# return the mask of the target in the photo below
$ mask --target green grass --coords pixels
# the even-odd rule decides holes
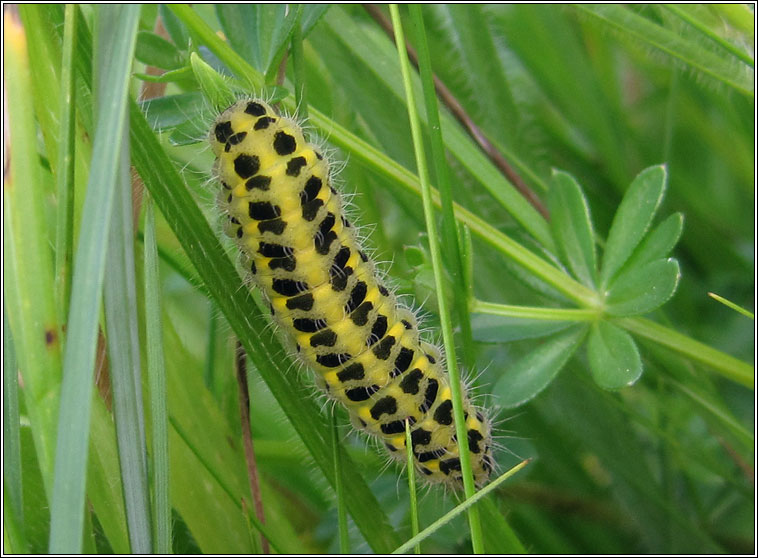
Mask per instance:
[[[418,542],[425,553],[635,553],[751,552],[754,546],[754,338],[754,79],[752,6],[622,6],[438,5],[398,9],[407,38],[419,53],[420,74],[413,67],[404,81],[393,41],[368,11],[358,6],[146,6],[138,7],[27,5],[4,13],[10,161],[4,184],[4,464],[6,552],[174,552],[260,553],[260,530],[279,553],[411,551]],[[424,303],[428,324],[473,378],[472,388],[492,410],[501,449],[496,454],[501,474],[528,458],[533,461],[473,502],[431,487],[412,497],[402,468],[386,467],[382,451],[349,431],[347,414],[315,395],[308,371],[298,372],[274,335],[258,294],[244,288],[214,208],[214,186],[207,183],[213,158],[203,140],[214,112],[241,91],[279,100],[333,147],[335,161],[348,161],[338,180],[354,197],[358,222],[373,225],[368,240],[399,290]],[[234,336],[248,351],[251,424],[266,520],[260,527],[247,478],[234,369]],[[137,93],[147,81],[165,83],[165,98],[137,104]],[[432,72],[459,103],[451,112],[448,94],[433,94]],[[491,146],[484,149],[466,130],[474,125]],[[132,222],[128,193],[135,188],[138,214]],[[161,78],[147,76],[148,65],[167,71]],[[285,81],[275,84],[286,54]],[[409,112],[420,123],[412,138]],[[158,16],[168,33],[154,33]],[[142,182],[130,184],[130,165]],[[408,107],[409,86],[418,104]]]

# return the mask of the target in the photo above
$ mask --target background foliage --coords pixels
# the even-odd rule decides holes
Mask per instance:
[[[252,430],[266,516],[266,535],[276,551],[296,553],[338,551],[338,507],[348,509],[350,550],[389,552],[410,537],[409,496],[399,468],[385,468],[382,453],[339,426],[341,468],[334,472],[327,409],[273,337],[257,298],[241,288],[228,243],[221,237],[208,178],[213,156],[201,141],[219,103],[233,87],[280,99],[288,110],[308,108],[308,124],[334,148],[333,159],[347,162],[338,179],[352,193],[359,222],[375,224],[369,239],[400,292],[423,300],[431,329],[440,324],[397,51],[377,21],[361,6],[207,6],[28,6],[5,13],[5,82],[10,108],[10,161],[4,187],[4,545],[7,552],[88,551],[260,552],[241,439],[233,332],[248,350]],[[486,551],[507,553],[750,552],[754,547],[754,464],[753,321],[706,295],[712,291],[747,309],[754,308],[754,12],[745,6],[437,6],[423,6],[433,70],[514,171],[507,179],[444,107],[440,116],[459,228],[443,221],[443,233],[459,235],[462,268],[445,252],[461,365],[477,373],[472,387],[494,411],[503,472],[526,457],[535,461],[479,504]],[[422,543],[423,552],[469,552],[466,522],[459,516]],[[456,504],[453,496],[431,488],[421,494],[418,510],[423,528]],[[129,161],[149,193],[129,201]],[[146,96],[156,81],[167,84],[159,99],[135,104]],[[533,192],[534,205],[515,191],[514,180]],[[401,9],[411,44],[418,33]],[[274,88],[285,55],[286,80]],[[336,499],[335,478],[345,489]]]

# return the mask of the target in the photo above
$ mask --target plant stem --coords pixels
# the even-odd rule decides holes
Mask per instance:
[[[666,327],[644,318],[624,318],[615,321],[616,324],[642,337],[663,345],[712,368],[724,376],[749,388],[754,388],[754,368],[748,364],[723,352],[706,345]]]
[[[450,316],[444,292],[442,260],[431,197],[428,170],[426,162],[407,55],[403,46],[405,42],[398,6],[391,3],[390,11],[395,31],[401,70],[406,93],[410,123],[422,192],[423,205],[435,281],[435,285],[446,354],[455,421],[464,490],[467,499],[473,498],[475,488],[468,449],[466,445],[467,436],[464,417],[462,391]],[[474,554],[480,554],[484,552],[480,519],[477,508],[471,508],[468,515]]]

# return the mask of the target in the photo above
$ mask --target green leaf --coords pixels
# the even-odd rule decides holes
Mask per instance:
[[[569,268],[580,281],[587,286],[593,288],[597,281],[597,274],[594,235],[588,204],[580,186],[572,176],[567,173],[553,170],[552,187],[550,191],[548,200],[551,219],[551,228],[556,245]]]
[[[642,372],[642,364],[638,348],[632,337],[625,331],[606,321],[599,321],[592,326],[588,340],[587,348],[591,372],[596,383],[606,389],[616,389],[633,384],[640,376]]]
[[[152,549],[149,502],[150,498],[146,464],[147,456],[141,386],[140,349],[138,330],[137,301],[134,250],[133,218],[128,131],[123,130],[124,137],[121,146],[121,157],[117,173],[116,188],[109,234],[109,244],[106,259],[108,278],[103,287],[103,300],[113,400],[113,409],[116,426],[119,461],[127,514],[128,529],[132,553],[149,553]]]
[[[663,197],[666,185],[667,173],[665,167],[659,165],[643,170],[632,182],[616,212],[607,239],[601,275],[601,285],[606,286],[614,275],[625,263],[644,236]]]
[[[309,4],[301,6],[303,9],[301,17],[302,34],[303,40],[319,21],[329,8],[330,4]]]
[[[618,276],[610,286],[606,302],[606,311],[610,314],[616,316],[629,316],[647,313],[661,306],[672,296],[676,289],[680,276],[679,263],[674,259],[659,259],[641,266],[632,268]]]
[[[195,115],[206,105],[206,101],[201,92],[191,92],[165,96],[140,102],[139,104],[152,128],[157,131],[164,131],[175,127],[185,122],[189,119],[196,119]]]
[[[135,53],[136,58],[147,65],[167,70],[177,69],[185,65],[185,58],[175,45],[152,32],[146,31],[140,31],[137,36],[137,41]]]
[[[51,508],[50,551],[56,553],[78,553],[82,551],[85,502],[86,463],[89,437],[95,356],[100,308],[100,294],[104,277],[109,223],[114,200],[116,172],[125,122],[130,63],[133,55],[139,8],[134,6],[99,7],[96,15],[97,43],[94,65],[99,74],[97,96],[100,108],[95,135],[92,169],[90,173],[74,267],[67,340],[64,361],[64,378],[62,388],[55,463],[55,478]]]
[[[178,69],[167,71],[160,75],[154,75],[136,72],[133,76],[143,81],[154,83],[176,83],[183,88],[195,89],[197,86],[192,69],[188,66],[184,66]]]
[[[23,526],[22,472],[21,458],[18,370],[18,366],[12,334],[8,320],[5,304],[3,304],[3,391],[2,395],[3,401],[3,479],[6,484],[4,494],[6,507],[18,521]]]
[[[471,318],[474,339],[481,342],[498,343],[534,338],[544,337],[570,327],[575,322],[564,320],[547,320],[485,314],[473,314]]]
[[[235,96],[231,88],[225,79],[208,64],[200,58],[198,54],[194,52],[190,56],[190,63],[196,78],[204,95],[208,100],[211,106],[220,111],[231,105],[235,100]]]
[[[507,370],[493,388],[493,393],[497,398],[498,403],[507,409],[519,406],[533,398],[543,390],[563,367],[579,346],[587,328],[583,325],[572,327],[569,331],[554,336],[523,357]]]
[[[189,46],[189,35],[185,27],[182,23],[164,3],[159,6],[159,14],[163,24],[174,43],[180,50],[187,50]]]
[[[290,37],[296,20],[292,11],[288,14],[286,5],[282,4],[254,5],[236,4],[216,5],[216,12],[222,28],[234,50],[264,74],[269,75],[273,64],[277,63]]]
[[[658,225],[648,234],[644,238],[624,266],[624,269],[630,269],[634,267],[639,267],[643,265],[662,258],[666,258],[678,241],[681,235],[683,228],[683,216],[680,212],[671,215]]]
[[[58,402],[61,373],[61,346],[60,329],[54,297],[54,275],[47,216],[45,210],[45,193],[38,149],[38,138],[33,105],[33,85],[27,43],[29,39],[17,18],[6,17],[4,39],[5,83],[8,105],[14,108],[8,112],[8,130],[13,143],[4,177],[3,200],[3,294],[13,335],[14,349],[24,386],[21,398],[30,421],[36,455],[48,499],[52,489]],[[37,19],[41,6],[25,5],[20,8],[22,17]],[[33,31],[38,33],[42,30],[36,26]]]
[[[168,427],[166,376],[161,316],[162,303],[161,298],[157,246],[155,236],[154,202],[149,196],[145,202],[144,271],[144,299],[146,363],[150,396],[150,411],[152,431],[151,442],[151,463],[150,472],[152,479],[152,511],[154,542],[153,551],[157,554],[166,554],[171,552],[171,502],[169,494],[169,470]]]

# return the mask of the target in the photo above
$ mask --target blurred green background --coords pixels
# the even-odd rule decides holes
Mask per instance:
[[[474,232],[465,256],[473,269],[473,300],[546,309],[589,308],[571,295],[574,271],[556,252],[562,236],[539,212],[555,194],[553,168],[568,172],[582,187],[594,228],[593,249],[603,255],[613,218],[629,185],[644,168],[665,164],[668,187],[652,226],[674,213],[683,214],[683,233],[672,253],[682,274],[672,299],[645,317],[683,337],[672,351],[651,333],[634,335],[644,373],[632,386],[610,391],[599,388],[581,340],[517,406],[498,397],[512,388],[508,371],[555,338],[550,331],[524,335],[524,324],[482,312],[472,313],[470,340],[456,317],[456,336],[474,392],[495,420],[500,472],[529,457],[534,462],[495,491],[480,508],[488,553],[754,553],[754,393],[751,387],[755,321],[707,296],[711,291],[752,312],[755,289],[754,7],[750,5],[423,5],[432,69],[538,202],[536,208],[525,201],[444,107],[440,108],[454,201],[475,216],[463,219]],[[213,157],[202,140],[216,110],[203,97],[192,52],[235,86],[264,85],[254,94],[284,99],[290,110],[299,85],[312,112],[308,123],[341,169],[335,182],[352,197],[356,217],[397,289],[422,304],[431,331],[439,325],[420,196],[396,170],[417,172],[395,46],[364,6],[198,6],[176,9],[144,4],[133,32],[123,31],[123,51],[134,59],[128,86],[154,132],[135,109],[124,123],[132,138],[132,162],[160,209],[156,213],[170,461],[170,486],[174,553],[259,553],[242,447],[232,332],[225,304],[216,293],[241,280],[233,273],[212,282],[194,267],[204,254],[190,250],[192,225],[207,226],[190,212],[157,189],[160,178],[198,206],[224,246],[213,258],[235,259],[220,229],[209,178]],[[26,6],[6,16],[6,86],[29,95],[25,104],[12,104],[9,145],[14,160],[4,191],[5,361],[5,551],[34,553],[48,550],[55,445],[61,378],[65,374],[67,287],[57,283],[60,239],[70,234],[73,257],[87,247],[79,241],[97,224],[83,206],[101,140],[90,73],[99,76],[121,37],[108,6],[76,8],[77,42],[71,55],[64,54],[64,6]],[[297,371],[271,334],[263,313],[233,287],[229,298],[251,312],[237,320],[252,323],[247,344],[260,343],[249,367],[252,430],[271,542],[283,553],[338,552],[336,496],[323,465],[330,457],[326,399],[315,393],[308,371]],[[410,536],[408,487],[400,467],[388,466],[381,450],[349,430],[347,414],[339,408],[337,433],[347,454],[351,481],[344,502],[354,515],[363,501],[377,505],[348,523],[351,552],[388,552]],[[115,433],[108,381],[93,393],[88,471],[70,472],[87,485],[83,550],[120,553],[134,550],[136,527],[127,524]],[[468,553],[472,547],[465,517],[458,517],[422,543],[423,553]],[[146,366],[143,265],[143,214],[135,222],[137,360]],[[481,222],[563,273],[554,281],[524,266],[486,237]],[[456,504],[455,496],[433,487],[420,490],[419,512],[422,529]],[[63,333],[60,345],[34,360],[42,341],[28,332],[38,310]],[[74,77],[74,136],[66,141],[61,94],[67,67]],[[70,218],[62,228],[60,179],[66,152],[74,163]],[[163,100],[145,101],[148,65],[168,72]],[[153,424],[148,380],[143,378],[149,454]],[[707,350],[739,359],[719,367],[702,363]],[[106,339],[116,337],[106,306],[100,325]],[[230,60],[233,52],[255,70],[242,76]],[[403,6],[401,13],[410,43],[417,37]],[[277,362],[259,373],[258,354]],[[204,24],[222,45],[217,48],[200,30]],[[285,81],[274,88],[283,58]],[[146,133],[163,146],[151,152]],[[25,264],[39,273],[26,283]],[[99,305],[78,309],[98,317]],[[684,339],[702,343],[687,353]],[[35,292],[51,297],[48,310]],[[286,53],[293,40],[303,52]],[[100,84],[102,96],[115,80]],[[284,373],[282,385],[268,380]]]

